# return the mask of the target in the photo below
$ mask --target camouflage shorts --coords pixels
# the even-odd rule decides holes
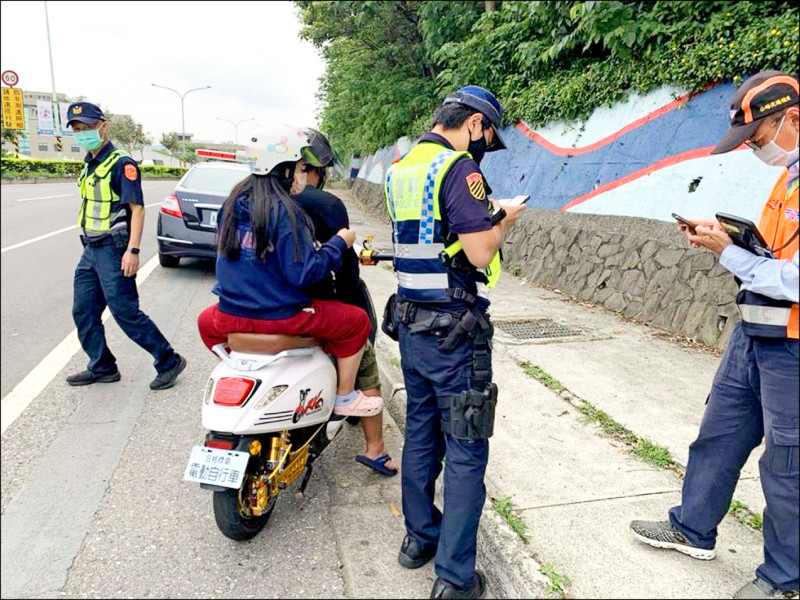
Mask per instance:
[[[363,390],[380,387],[380,380],[375,349],[371,341],[368,339],[361,361],[357,375],[355,385],[355,389],[359,390]]]

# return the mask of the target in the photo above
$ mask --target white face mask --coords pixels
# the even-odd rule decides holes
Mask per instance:
[[[754,150],[755,156],[765,163],[771,166],[781,166],[786,167],[797,160],[798,152],[797,144],[793,150],[786,150],[781,147],[775,141],[783,125],[786,115],[784,114],[771,141]]]

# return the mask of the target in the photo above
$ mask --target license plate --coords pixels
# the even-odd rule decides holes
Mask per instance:
[[[250,455],[246,452],[219,449],[202,446],[193,446],[190,457],[184,472],[183,480],[199,483],[203,483],[238,489],[242,485]]]
[[[211,211],[209,217],[209,225],[213,227],[216,227],[217,225],[218,211]]]

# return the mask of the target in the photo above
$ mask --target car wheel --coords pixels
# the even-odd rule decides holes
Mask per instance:
[[[179,266],[180,261],[180,257],[166,255],[159,253],[159,262],[162,267],[171,268],[175,268]]]

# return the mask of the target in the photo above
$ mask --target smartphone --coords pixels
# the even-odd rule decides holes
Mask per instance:
[[[675,213],[672,213],[672,217],[677,221],[687,226],[690,232],[694,235],[696,234],[695,224],[687,219],[686,219]]]
[[[527,203],[530,198],[530,195],[518,195],[511,199],[502,199],[498,200],[499,206],[518,206]]]

